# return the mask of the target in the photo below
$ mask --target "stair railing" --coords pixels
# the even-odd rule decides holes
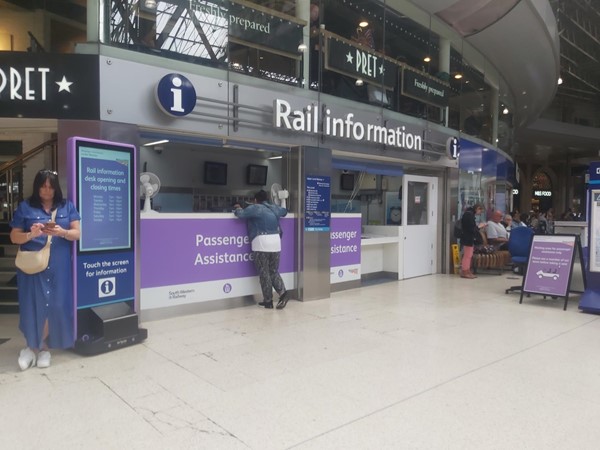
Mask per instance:
[[[24,199],[24,190],[23,177],[24,169],[32,169],[36,171],[41,169],[48,168],[55,171],[57,167],[57,139],[54,138],[26,152],[12,160],[0,165],[0,220],[8,221],[12,220],[13,214],[19,202]],[[44,157],[36,170],[35,163],[40,155]],[[27,167],[31,165],[35,167]]]

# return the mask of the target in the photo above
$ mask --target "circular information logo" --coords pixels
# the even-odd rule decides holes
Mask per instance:
[[[227,283],[223,286],[223,289],[224,293],[230,293],[232,291],[232,287],[231,284]]]
[[[170,116],[179,117],[185,116],[192,112],[196,104],[196,92],[192,83],[184,76],[180,74],[168,74],[161,79],[158,84],[156,90],[156,99],[159,106],[162,111]]]

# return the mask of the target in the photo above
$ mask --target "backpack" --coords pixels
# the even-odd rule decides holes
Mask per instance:
[[[455,221],[454,226],[454,238],[458,239],[462,239],[463,235],[462,226],[462,219],[459,219]]]

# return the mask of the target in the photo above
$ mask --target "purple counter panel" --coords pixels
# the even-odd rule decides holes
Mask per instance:
[[[349,281],[360,280],[361,276],[361,219],[360,215],[354,215],[347,217],[334,216],[331,218],[330,231],[331,240],[330,279],[331,284],[339,283]]]
[[[141,219],[141,281],[142,293],[141,297],[142,309],[156,308],[257,294],[260,290],[258,279],[251,257],[251,246],[247,235],[246,222],[233,216],[225,218],[196,217],[192,215],[188,218],[155,216]],[[283,232],[280,271],[288,289],[292,289],[295,279],[294,218],[283,218],[280,222]]]

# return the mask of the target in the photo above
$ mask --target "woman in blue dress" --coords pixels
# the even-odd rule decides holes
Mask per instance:
[[[32,196],[20,203],[10,224],[11,228],[10,239],[15,244],[19,244],[22,250],[35,251],[42,249],[51,235],[49,266],[44,271],[30,275],[17,269],[18,294],[20,313],[19,326],[24,335],[27,345],[19,354],[18,362],[22,371],[36,365],[40,368],[49,367],[51,358],[49,348],[71,348],[74,343],[74,314],[72,264],[72,242],[80,239],[80,216],[72,202],[64,199],[58,180],[57,173],[49,170],[40,170],[34,179]],[[52,214],[56,210],[54,225],[51,221]]]

